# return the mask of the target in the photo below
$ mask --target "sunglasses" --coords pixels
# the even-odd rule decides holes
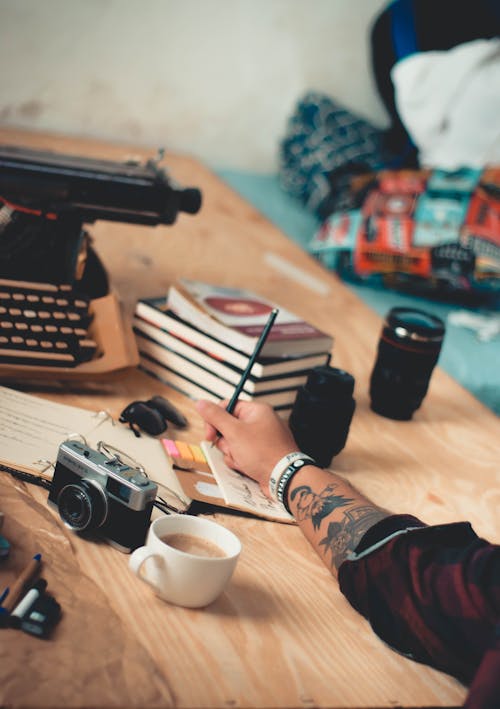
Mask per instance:
[[[120,414],[119,421],[123,423],[128,423],[131,429],[137,437],[140,437],[140,429],[153,436],[163,433],[168,427],[167,420],[179,428],[185,428],[188,422],[185,416],[164,397],[157,395],[146,401],[134,401],[127,405]]]

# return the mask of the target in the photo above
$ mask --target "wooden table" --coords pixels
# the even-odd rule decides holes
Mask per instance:
[[[55,514],[46,507],[46,492],[22,483],[7,484],[3,476],[0,506],[6,516],[5,534],[10,531],[27,559],[36,544],[46,560],[45,577],[64,610],[63,618],[50,641],[41,641],[14,630],[0,630],[0,703],[7,706],[80,707],[96,706],[263,707],[393,707],[456,706],[462,704],[466,690],[452,678],[399,656],[384,645],[344,599],[334,581],[296,527],[228,514],[216,514],[216,519],[237,533],[244,550],[229,588],[213,605],[204,610],[188,610],[164,604],[128,571],[128,557],[106,545],[86,542],[64,529]],[[138,297],[160,295],[179,276],[250,288],[296,312],[335,336],[333,363],[355,375],[357,407],[346,448],[333,462],[333,467],[381,506],[395,511],[415,513],[430,524],[469,519],[478,533],[498,543],[500,535],[499,419],[438,368],[434,373],[426,400],[411,422],[395,422],[376,415],[368,408],[368,383],[382,321],[332,274],[323,269],[196,160],[167,153],[166,164],[171,175],[182,184],[201,187],[204,199],[202,211],[195,217],[182,215],[175,226],[153,228],[100,222],[90,228],[97,247],[129,316]],[[187,413],[192,424],[184,439],[201,441],[203,428],[191,402],[136,370],[120,380],[71,388],[60,386],[33,392],[54,400],[95,410],[106,408],[116,415],[127,402],[162,392]],[[154,154],[122,146],[3,130],[0,135],[2,142],[118,159],[131,154]]]

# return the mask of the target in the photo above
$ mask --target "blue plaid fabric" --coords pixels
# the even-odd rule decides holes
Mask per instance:
[[[365,172],[383,167],[388,163],[383,147],[382,132],[365,120],[354,114],[327,96],[316,92],[309,92],[300,100],[288,122],[286,133],[280,145],[280,181],[284,189],[297,198],[310,210],[323,218],[336,209],[343,208],[342,177],[358,172]]]

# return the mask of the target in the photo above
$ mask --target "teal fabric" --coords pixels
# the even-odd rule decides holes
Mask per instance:
[[[347,283],[349,287],[370,307],[383,317],[391,307],[402,305],[421,308],[442,318],[446,324],[446,334],[439,361],[441,367],[495,413],[500,414],[500,336],[489,342],[480,342],[473,331],[447,323],[447,317],[452,311],[469,310],[475,312],[492,312],[473,308],[398,293],[393,291],[362,285]],[[254,206],[296,243],[304,248],[319,225],[319,221],[281,188],[277,176],[265,175],[220,169],[216,171],[220,178]]]

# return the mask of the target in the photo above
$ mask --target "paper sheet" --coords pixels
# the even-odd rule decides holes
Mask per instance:
[[[0,387],[0,460],[7,465],[35,473],[45,470],[49,462],[54,462],[57,455],[58,445],[73,434],[80,434],[86,437],[104,421],[103,416],[80,408],[60,404],[4,387]]]

